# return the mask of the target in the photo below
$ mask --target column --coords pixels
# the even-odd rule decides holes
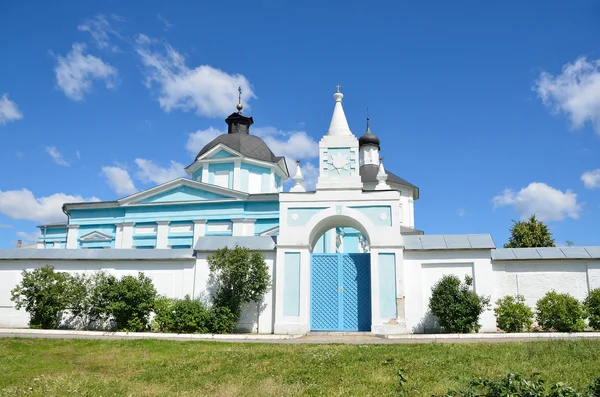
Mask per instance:
[[[240,218],[236,219],[232,219],[232,224],[233,222],[232,229],[232,236],[243,236],[244,234],[244,220],[243,218]]]
[[[127,223],[123,223],[122,226],[122,237],[121,248],[132,248],[133,244],[133,234],[134,222],[129,222]]]
[[[67,225],[67,235],[66,248],[69,249],[74,249],[78,248],[78,231],[79,225]]]
[[[165,249],[169,248],[168,243],[169,225],[170,221],[157,221],[157,234],[156,247],[154,248],[161,249]]]
[[[206,220],[193,220],[194,225],[193,230],[193,244],[192,248],[196,246],[197,243],[199,238],[205,235],[206,224]]]

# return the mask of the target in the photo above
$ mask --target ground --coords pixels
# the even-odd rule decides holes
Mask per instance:
[[[291,396],[302,395],[387,396],[398,395],[398,370],[403,369],[408,379],[408,386],[418,388],[418,394],[429,395],[462,386],[472,377],[500,377],[510,372],[528,375],[536,371],[549,381],[564,381],[575,387],[585,386],[600,374],[600,340],[504,343],[351,344],[280,344],[164,341],[158,340],[107,340],[2,338],[0,342],[0,396],[20,395],[157,396]]]

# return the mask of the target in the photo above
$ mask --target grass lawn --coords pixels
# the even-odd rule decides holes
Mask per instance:
[[[540,372],[546,380],[554,382],[562,380],[575,387],[585,386],[600,374],[600,341],[568,341],[513,343],[356,345],[256,344],[146,340],[117,341],[38,339],[0,339],[0,396],[20,395],[49,396],[59,395],[120,396],[282,396],[308,395],[381,396],[398,395],[398,369],[403,368],[408,379],[408,386],[417,388],[422,396],[464,386],[472,377],[499,377],[511,372],[529,375],[533,372]]]

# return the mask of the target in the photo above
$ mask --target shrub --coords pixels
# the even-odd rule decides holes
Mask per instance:
[[[270,286],[270,278],[264,256],[258,252],[237,246],[233,249],[225,248],[217,250],[211,255],[207,259],[215,287],[213,295],[213,304],[217,307],[227,307],[232,314],[236,316],[236,323],[240,316],[243,305],[249,302],[259,302]]]
[[[150,314],[153,310],[157,293],[151,279],[140,272],[137,277],[128,275],[122,277],[119,281],[114,275],[105,275],[99,283],[94,292],[98,311],[103,317],[109,315],[114,319],[117,331],[129,331],[134,332],[147,330]]]
[[[11,291],[11,299],[15,304],[17,311],[23,307],[30,314],[29,327],[34,328],[51,329],[56,327],[58,313],[66,310],[69,306],[70,301],[69,296],[69,284],[72,276],[65,272],[56,272],[53,266],[47,265],[30,271],[22,271],[22,281]]]
[[[584,330],[585,326],[584,317],[585,319],[585,310],[583,305],[575,298],[568,294],[560,294],[554,291],[551,291],[538,301],[536,307],[536,318],[539,325],[546,331],[553,330],[561,332],[579,332]]]
[[[494,311],[497,318],[497,323],[498,327],[506,332],[521,332],[531,330],[534,314],[531,308],[528,307],[525,303],[524,297],[520,295],[514,296],[506,296],[502,299],[498,299]]]
[[[228,307],[224,307],[212,306],[210,313],[210,324],[209,326],[210,332],[220,334],[229,333],[233,332],[238,322],[239,316],[232,312]]]
[[[589,316],[589,324],[592,328],[596,330],[600,330],[600,288],[597,288],[590,291],[584,302],[584,304],[588,312]]]
[[[472,282],[471,277],[466,277],[463,284],[456,275],[446,275],[433,286],[429,306],[431,313],[439,319],[440,324],[445,330],[450,332],[467,333],[473,331],[478,331],[481,327],[478,321],[480,316],[489,306],[490,301],[489,297],[480,296],[470,289]]]
[[[187,294],[184,299],[171,299],[163,297],[157,299],[157,305],[155,305],[155,311],[156,315],[154,321],[158,329],[164,332],[187,333],[208,333],[211,322],[211,315],[202,302],[198,299],[192,299]]]

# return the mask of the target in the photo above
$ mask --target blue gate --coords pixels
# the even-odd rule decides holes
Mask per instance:
[[[311,331],[369,331],[371,324],[370,260],[370,254],[311,254]]]

